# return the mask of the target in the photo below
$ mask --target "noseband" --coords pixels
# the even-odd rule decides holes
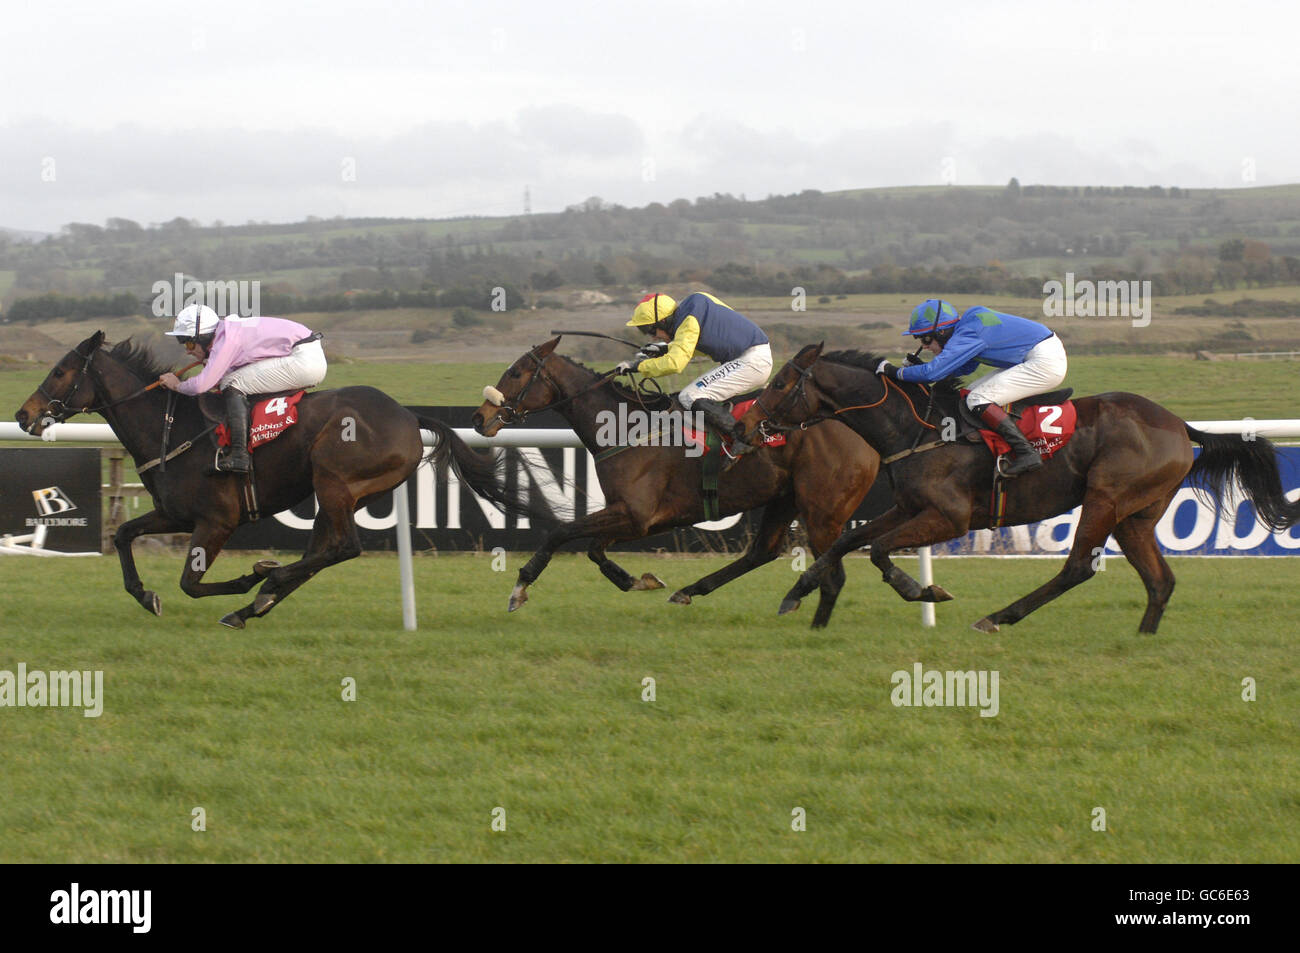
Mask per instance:
[[[558,395],[559,391],[553,380],[543,374],[544,365],[551,355],[541,358],[537,357],[535,348],[524,355],[534,361],[536,367],[529,379],[515,396],[498,405],[497,415],[506,426],[521,423],[534,411],[545,409],[545,407],[528,410],[521,409],[520,405],[526,397],[533,384],[541,377]]]

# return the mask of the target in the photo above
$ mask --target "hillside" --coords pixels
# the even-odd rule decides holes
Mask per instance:
[[[254,279],[288,306],[263,310],[310,310],[313,295],[320,310],[344,309],[344,293],[431,294],[461,293],[483,309],[490,288],[507,287],[511,307],[533,304],[560,288],[597,288],[627,293],[668,281],[709,285],[727,293],[779,294],[800,283],[811,295],[918,290],[939,284],[950,289],[1032,295],[1035,279],[1064,274],[1149,277],[1165,283],[1157,292],[1198,294],[1300,280],[1300,186],[1212,190],[1024,186],[929,187],[803,193],[751,201],[723,194],[632,209],[610,206],[595,197],[562,213],[444,220],[338,219],[285,224],[203,225],[181,218],[148,227],[119,217],[100,225],[72,222],[57,235],[30,244],[0,235],[0,308],[7,312],[17,300],[52,292],[68,296],[129,294],[143,308],[154,284],[180,272],[207,280]]]

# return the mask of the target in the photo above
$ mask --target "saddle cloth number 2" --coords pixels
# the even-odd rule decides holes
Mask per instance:
[[[1039,426],[1042,433],[1046,435],[1060,435],[1064,432],[1061,427],[1056,426],[1055,422],[1061,417],[1063,410],[1062,406],[1051,405],[1039,406]]]

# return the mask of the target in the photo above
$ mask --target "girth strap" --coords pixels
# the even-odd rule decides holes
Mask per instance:
[[[213,431],[217,425],[213,425],[177,447],[163,457],[156,458],[136,467],[136,472],[141,473],[172,459],[186,452],[193,446],[195,442]]]

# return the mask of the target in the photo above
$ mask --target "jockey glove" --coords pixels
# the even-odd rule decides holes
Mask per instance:
[[[896,379],[898,368],[886,359],[881,361],[874,372],[878,375],[892,377]]]

